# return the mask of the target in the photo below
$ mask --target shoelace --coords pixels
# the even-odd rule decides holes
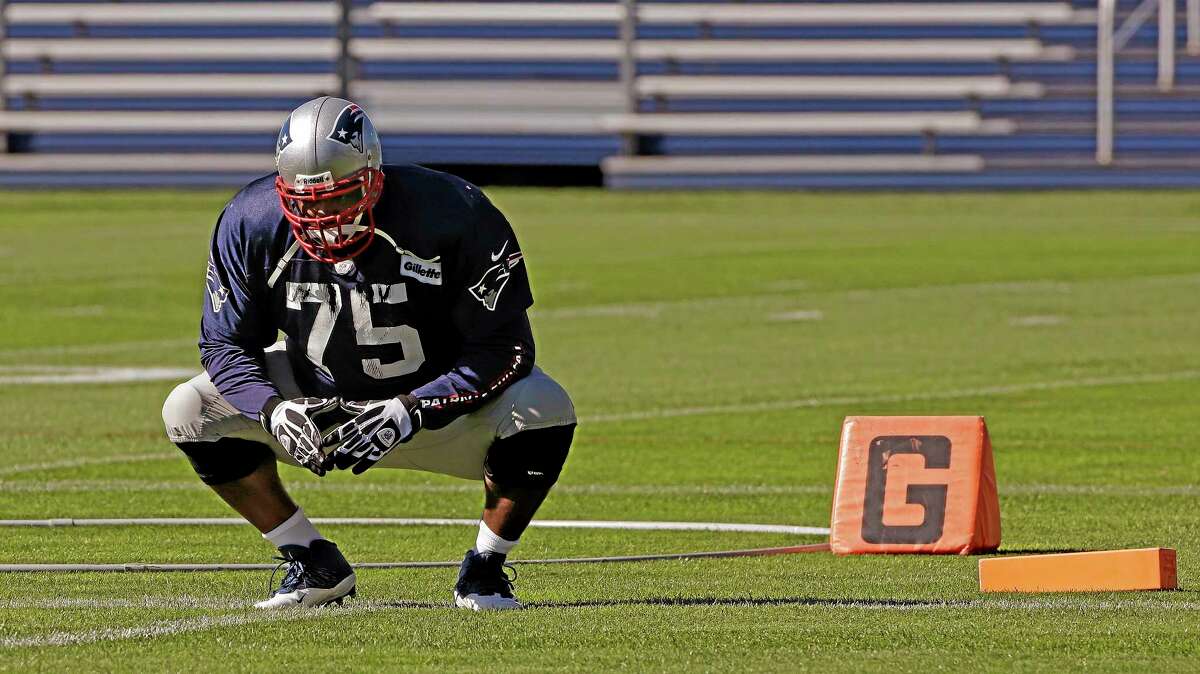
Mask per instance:
[[[517,570],[512,564],[504,563],[499,570],[498,578],[489,574],[477,573],[476,578],[481,590],[484,591],[479,594],[498,594],[503,595],[506,590],[510,596],[517,576]],[[511,576],[505,573],[505,569],[511,572]]]
[[[276,556],[272,558],[280,561],[272,572],[269,582],[267,596],[271,597],[275,595],[277,591],[289,588],[289,580],[295,581],[302,577],[304,570],[303,562],[298,561]],[[278,571],[287,564],[288,568],[279,588],[275,590],[274,579]]]

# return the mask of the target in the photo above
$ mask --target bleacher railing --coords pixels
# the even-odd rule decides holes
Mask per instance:
[[[1114,157],[1116,77],[1115,59],[1117,53],[1124,48],[1143,25],[1156,13],[1158,17],[1157,73],[1157,87],[1160,92],[1170,93],[1175,87],[1176,23],[1176,0],[1145,0],[1135,8],[1120,26],[1116,25],[1116,0],[1098,0],[1097,35],[1096,161],[1102,165],[1111,165]],[[1187,0],[1187,36],[1186,47],[1189,54],[1200,55],[1200,0]]]
[[[7,4],[5,0],[0,0],[0,113],[3,113],[7,108],[7,94],[5,86],[6,74],[7,70],[6,65],[6,60],[2,48],[4,43],[7,38],[7,22],[6,18],[7,14]],[[0,154],[8,152],[8,134],[0,130]]]
[[[626,114],[637,114],[639,106],[639,96],[637,92],[637,70],[638,64],[637,55],[638,7],[637,0],[621,0],[623,10],[619,30],[619,37],[622,46],[619,67],[619,74],[624,102],[624,110]],[[636,135],[625,132],[622,136],[621,151],[623,155],[636,155],[638,151]]]

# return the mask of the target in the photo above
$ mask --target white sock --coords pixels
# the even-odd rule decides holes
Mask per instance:
[[[308,548],[312,542],[323,538],[305,514],[302,508],[298,508],[294,514],[274,529],[261,535],[278,548],[288,545],[296,545]]]
[[[476,540],[475,551],[480,554],[485,553],[497,553],[503,555],[507,555],[517,544],[519,540],[510,541],[503,538],[491,531],[489,527],[481,520],[479,524],[479,529]]]

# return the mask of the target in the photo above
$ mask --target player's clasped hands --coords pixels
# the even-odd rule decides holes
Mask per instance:
[[[334,468],[341,470],[353,467],[353,474],[360,474],[374,465],[396,446],[409,440],[420,427],[420,413],[410,410],[410,402],[403,397],[370,401],[348,401],[337,398],[304,398],[282,401],[262,417],[263,426],[297,462],[319,476]],[[353,416],[323,436],[317,418],[337,410]],[[328,447],[337,447],[327,455],[323,449]]]
[[[320,429],[314,420],[320,415],[332,411],[338,407],[339,401],[335,398],[300,398],[278,402],[271,410],[264,410],[259,419],[263,426],[297,462],[319,476],[323,476],[327,469],[323,465],[326,458],[322,450],[323,439]]]
[[[324,459],[323,468],[327,470],[333,467],[342,470],[353,466],[353,474],[360,474],[374,465],[399,444],[406,442],[420,429],[421,414],[416,410],[405,397],[368,401],[340,401],[340,408],[354,417],[337,427],[324,437],[323,446],[339,446]]]

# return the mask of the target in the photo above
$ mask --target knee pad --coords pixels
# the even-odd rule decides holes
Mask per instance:
[[[188,458],[203,483],[210,485],[218,485],[240,479],[252,473],[266,462],[275,460],[274,453],[264,443],[237,438],[224,438],[211,442],[180,442],[176,444]]]
[[[532,374],[514,384],[516,395],[512,402],[512,418],[501,425],[498,435],[502,437],[510,437],[523,431],[527,426],[542,429],[569,425],[576,422],[575,410],[571,399],[562,386],[540,370],[535,370]]]
[[[575,424],[522,431],[506,438],[496,440],[489,449],[484,465],[485,476],[494,483],[503,487],[548,489],[555,484],[567,457],[572,442]]]
[[[162,417],[168,438],[173,442],[186,442],[198,439],[200,432],[199,422],[203,416],[203,401],[200,392],[188,382],[184,382],[173,389],[163,404]]]

